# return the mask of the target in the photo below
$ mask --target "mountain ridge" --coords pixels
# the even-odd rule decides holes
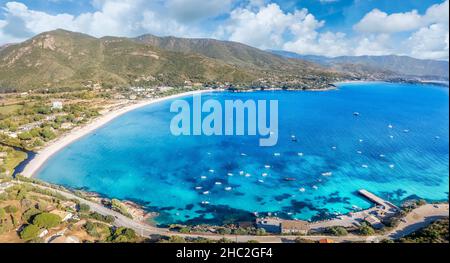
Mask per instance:
[[[448,79],[449,77],[449,62],[447,61],[423,59],[418,59],[407,56],[388,55],[382,56],[350,56],[330,57],[311,55],[302,55],[292,52],[276,50],[268,50],[272,53],[290,58],[305,60],[338,70],[348,67],[361,65],[364,66],[369,67],[373,70],[382,70],[405,76],[432,78],[434,77]]]
[[[0,88],[4,90],[21,90],[58,87],[75,87],[86,86],[88,82],[102,83],[106,86],[159,85],[183,86],[186,81],[197,83],[230,83],[249,86],[256,83],[287,85],[303,88],[323,88],[342,75],[309,62],[285,58],[243,44],[209,39],[181,39],[172,37],[162,38],[146,35],[139,38],[113,37],[98,38],[85,34],[60,29],[42,33],[24,42],[6,47],[0,51]]]

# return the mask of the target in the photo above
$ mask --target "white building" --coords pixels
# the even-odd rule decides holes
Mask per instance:
[[[62,110],[63,108],[63,103],[60,101],[53,101],[52,104],[52,109],[55,110]]]

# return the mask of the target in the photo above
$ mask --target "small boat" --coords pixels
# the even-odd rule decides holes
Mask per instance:
[[[393,125],[391,124],[389,124],[388,127],[389,129],[393,129]]]
[[[304,153],[299,152],[298,155],[299,156],[301,157],[304,156]]]
[[[295,135],[293,135],[292,134],[291,139],[293,142],[297,142],[298,141]]]
[[[203,205],[207,205],[211,203],[207,201],[206,201],[202,201],[201,204]]]
[[[284,178],[285,181],[296,181],[296,179],[294,178]]]
[[[438,140],[440,139],[440,136],[435,136],[435,139]]]
[[[208,191],[203,192],[204,195],[207,195],[211,193]]]
[[[314,185],[311,187],[315,190],[318,190],[318,186]]]
[[[263,178],[264,177],[267,177],[269,175],[266,173],[262,173]]]
[[[362,151],[357,151],[358,154],[362,154]]]
[[[392,135],[388,136],[392,139],[394,139],[394,136]]]
[[[396,167],[394,166],[396,165],[392,164],[388,166],[390,167],[388,168],[394,169]]]
[[[233,173],[227,173],[228,176],[233,176]]]
[[[226,186],[225,191],[231,191],[232,189],[232,187],[227,187]]]
[[[321,174],[323,175],[321,176],[332,176],[332,172],[325,172]]]
[[[260,180],[262,179],[258,180],[259,183],[264,183],[264,180]]]
[[[305,192],[307,190],[304,188],[300,188],[299,191],[301,192]]]
[[[274,153],[274,156],[277,157],[281,156],[281,153]]]
[[[353,115],[356,116],[360,116],[360,113],[358,112],[354,112]]]
[[[387,157],[383,154],[380,154],[379,157],[383,158]]]
[[[207,176],[201,176],[201,179],[205,180],[206,178],[207,180]]]
[[[246,177],[251,177],[251,174],[250,173],[246,173],[245,176]]]
[[[332,150],[336,150],[337,148],[338,147],[334,146],[333,145]]]
[[[363,139],[359,139],[360,144],[361,143],[365,141]]]
[[[247,154],[243,153],[241,153],[241,156],[247,156]]]
[[[209,170],[210,173],[214,173],[216,171],[212,169]]]
[[[244,171],[240,171],[239,173],[240,175],[244,175]]]
[[[215,185],[222,185],[222,183],[220,182],[215,182]]]
[[[407,133],[409,133],[410,130],[406,129],[402,132]]]
[[[270,169],[272,167],[269,165],[265,165],[266,170],[267,169]]]
[[[202,190],[204,188],[200,186],[199,186],[194,188],[197,190]]]
[[[369,168],[369,166],[365,164],[364,164],[360,167],[365,168]]]

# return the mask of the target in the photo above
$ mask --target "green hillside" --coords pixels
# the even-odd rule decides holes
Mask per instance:
[[[249,85],[259,83],[278,85],[285,83],[295,87],[305,88],[310,86],[322,88],[341,74],[326,70],[312,63],[283,57],[238,43],[206,39],[159,38],[149,35],[134,39],[112,37],[96,38],[83,34],[61,30],[57,30],[41,34],[23,43],[8,46],[0,50],[0,91],[16,91],[33,89],[82,87],[96,83],[106,86],[155,85],[184,85],[185,81],[222,84],[227,82],[235,84]]]

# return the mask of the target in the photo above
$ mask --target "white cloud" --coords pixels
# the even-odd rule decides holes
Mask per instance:
[[[316,29],[321,27],[324,22],[318,21],[305,9],[297,10],[292,13],[284,13],[278,5],[273,3],[261,7],[254,11],[247,8],[237,8],[231,12],[229,20],[225,25],[220,27],[217,33],[217,36],[231,40],[262,48],[281,48],[285,42],[285,38],[286,34],[304,34],[306,38],[314,38],[316,34]]]
[[[443,58],[448,60],[449,54],[449,34],[448,25],[440,24],[432,24],[431,26],[422,28],[413,34],[406,42],[406,45],[410,51],[411,49],[410,55],[418,58],[431,59],[441,59]]]
[[[360,32],[369,33],[393,33],[397,32],[410,31],[416,29],[420,27],[422,23],[422,18],[415,9],[411,12],[401,13],[397,13],[389,15],[388,14],[377,9],[374,9],[363,17],[363,18],[359,23],[354,26],[354,29]]]
[[[190,37],[204,35],[200,27],[191,27],[180,21],[200,21],[215,17],[227,11],[232,0],[209,0],[207,4],[200,0],[172,0],[164,2],[158,1],[134,0],[93,0],[92,4],[97,11],[83,13],[77,16],[69,14],[60,14],[54,15],[29,9],[26,5],[18,2],[7,2],[3,8],[5,19],[0,22],[0,42],[3,43],[20,41],[42,32],[59,28],[86,33],[99,37],[108,35],[117,36],[135,36],[141,34],[150,33],[160,35],[170,35]],[[189,9],[181,9],[183,3],[193,7]]]

